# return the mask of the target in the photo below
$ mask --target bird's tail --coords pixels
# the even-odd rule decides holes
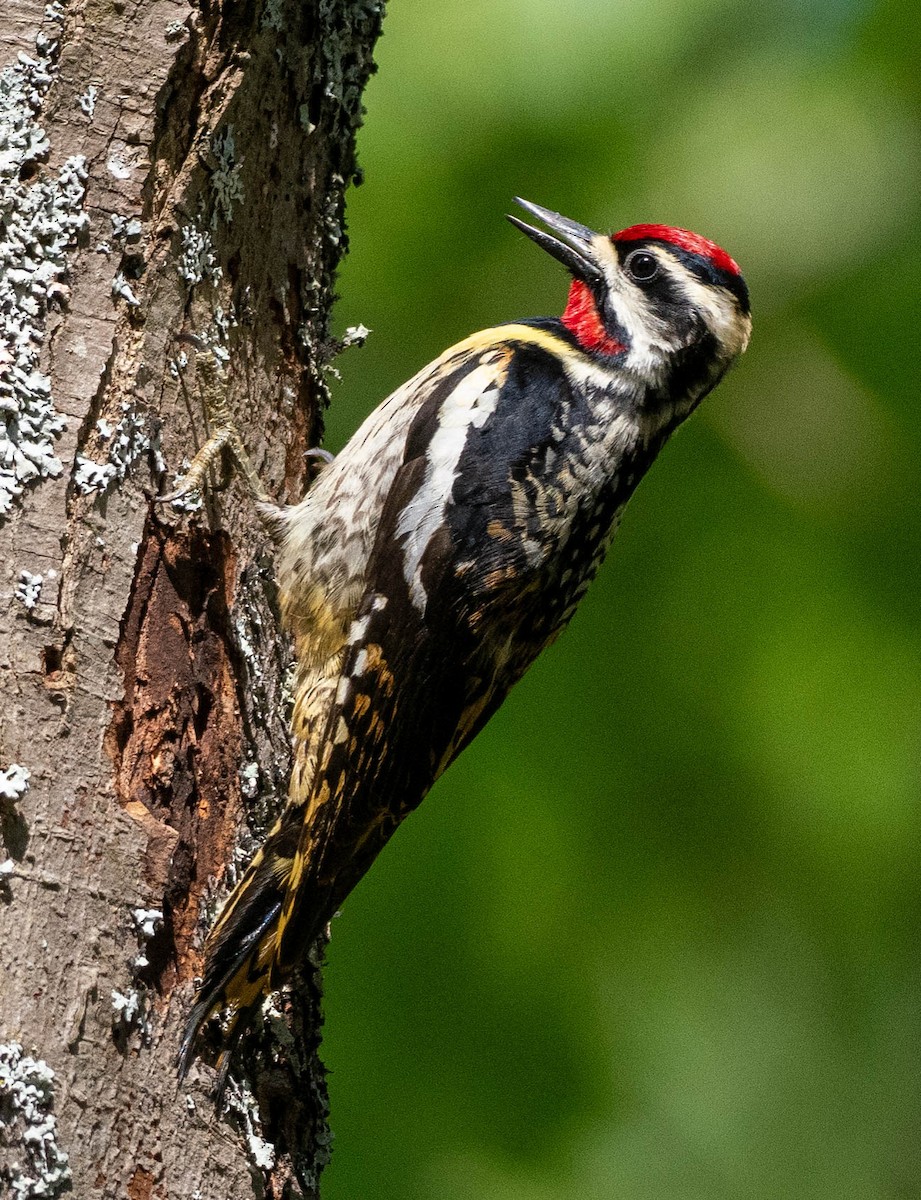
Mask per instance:
[[[230,1010],[225,1028],[222,1060],[226,1057],[269,990],[271,972],[275,957],[279,915],[297,847],[303,811],[289,808],[284,810],[224,907],[206,942],[204,975],[185,1028],[179,1054],[179,1076],[184,1077],[194,1056],[197,1038],[205,1023],[226,1008]]]
[[[228,1008],[221,1064],[226,1065],[234,1045],[267,994],[283,980],[289,969],[280,963],[278,953],[282,912],[296,862],[300,863],[299,850],[305,825],[309,819],[308,802],[317,765],[318,738],[325,728],[327,711],[337,687],[340,659],[335,652],[319,664],[306,670],[298,685],[292,720],[295,743],[295,754],[287,802],[264,843],[226,903],[206,941],[203,978],[186,1025],[179,1054],[179,1075],[183,1078],[192,1061],[199,1032],[210,1018]],[[306,894],[301,910],[305,933],[312,941],[325,921],[318,898],[297,872],[297,880]]]

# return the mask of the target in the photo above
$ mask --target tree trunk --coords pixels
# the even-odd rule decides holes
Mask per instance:
[[[209,1096],[214,1072],[200,1064],[177,1092],[174,1058],[209,920],[285,794],[289,756],[285,685],[290,649],[278,632],[269,543],[244,492],[235,484],[182,511],[148,499],[169,487],[206,430],[192,346],[206,346],[226,367],[230,403],[266,488],[282,501],[298,499],[305,488],[305,451],[320,439],[332,277],[343,248],[343,192],[355,173],[354,138],[383,6],[376,0],[123,0],[4,0],[0,29],[0,265],[0,822],[0,1193],[23,1197],[228,1199],[314,1195],[327,1152],[326,1095],[319,1058],[319,974],[308,971],[249,1043],[220,1114]]]

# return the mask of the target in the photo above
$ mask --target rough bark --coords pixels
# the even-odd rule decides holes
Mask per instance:
[[[0,971],[0,1193],[30,1198],[72,1191],[83,1200],[315,1195],[328,1144],[325,1086],[319,1057],[319,972],[309,971],[251,1045],[221,1114],[208,1096],[214,1073],[200,1065],[177,1091],[174,1059],[208,920],[285,793],[288,759],[284,687],[290,650],[278,634],[269,546],[244,492],[234,484],[191,513],[152,504],[148,495],[168,488],[205,430],[189,334],[225,360],[232,407],[266,487],[281,500],[297,499],[305,486],[304,451],[320,438],[332,275],[343,248],[343,191],[355,173],[353,142],[383,5],[376,0],[197,0],[5,0],[0,21],[0,298]]]

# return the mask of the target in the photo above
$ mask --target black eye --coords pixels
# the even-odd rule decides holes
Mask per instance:
[[[659,272],[659,260],[652,254],[642,250],[636,250],[629,254],[624,265],[627,272],[635,281],[645,283],[655,279]]]

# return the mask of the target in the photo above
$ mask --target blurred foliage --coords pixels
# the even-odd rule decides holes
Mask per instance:
[[[359,150],[368,181],[350,195],[351,254],[342,274],[337,322],[373,328],[367,347],[342,355],[327,443],[336,449],[383,396],[453,341],[500,320],[562,310],[565,275],[501,219],[517,193],[600,228],[660,220],[713,236],[741,262],[752,292],[756,335],[743,363],[667,448],[633,503],[607,562],[567,634],[534,668],[491,724],[400,832],[334,924],[327,976],[327,1045],[336,1145],[324,1192],[328,1200],[713,1200],[717,1197],[900,1200],[921,1195],[921,683],[918,375],[921,31],[915,0],[777,0],[751,5],[712,0],[402,0],[389,11]]]

